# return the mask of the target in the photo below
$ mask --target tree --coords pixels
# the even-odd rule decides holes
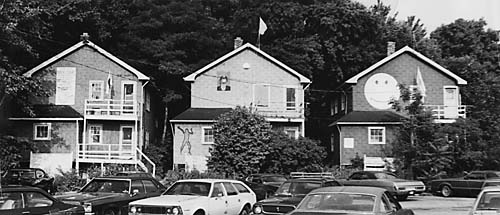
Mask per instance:
[[[0,137],[0,170],[3,171],[7,170],[10,168],[18,166],[22,158],[24,152],[31,150],[33,147],[32,143],[26,140],[16,138],[16,137],[5,135]]]
[[[220,116],[213,125],[214,133],[214,144],[210,151],[210,155],[207,164],[209,171],[224,173],[229,176],[242,176],[257,172],[259,172],[261,164],[269,153],[269,145],[271,138],[271,127],[269,123],[265,121],[264,117],[255,113],[250,109],[242,107],[236,107],[235,109]]]

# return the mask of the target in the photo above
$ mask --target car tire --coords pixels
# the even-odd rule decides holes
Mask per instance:
[[[245,206],[239,214],[240,215],[249,215],[250,214],[250,210],[248,206]]]
[[[200,210],[196,211],[194,215],[205,215],[204,211]]]
[[[104,211],[103,215],[119,215],[119,214],[116,209],[106,209],[108,210]]]
[[[443,185],[440,190],[441,191],[441,195],[444,197],[448,197],[452,196],[453,192],[450,186],[448,185]]]

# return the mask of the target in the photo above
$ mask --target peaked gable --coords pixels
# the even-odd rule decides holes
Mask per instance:
[[[300,83],[305,84],[312,83],[309,79],[271,56],[249,43],[245,44],[221,57],[209,64],[193,73],[183,78],[185,81],[192,82],[200,75],[212,68],[247,49],[252,50],[264,57],[265,59],[270,61],[282,68],[293,75],[299,79]]]
[[[466,81],[442,66],[430,59],[416,51],[408,46],[406,46],[399,50],[379,61],[368,68],[347,80],[345,83],[350,84],[356,84],[359,79],[392,60],[401,55],[407,52],[412,54],[417,58],[429,64],[435,68],[439,71],[445,74],[453,79],[460,85],[466,85],[468,81]]]
[[[87,46],[95,50],[107,58],[116,63],[130,72],[137,76],[138,80],[149,80],[149,77],[148,77],[134,68],[105,50],[101,48],[95,44],[89,41],[82,41],[65,50],[28,71],[23,76],[31,77],[35,73],[51,65],[66,56],[77,51],[83,47]]]

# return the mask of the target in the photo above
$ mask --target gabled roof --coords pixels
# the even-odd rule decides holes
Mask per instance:
[[[345,83],[352,84],[356,84],[359,79],[388,62],[401,55],[404,53],[408,52],[412,54],[418,58],[434,67],[443,73],[454,79],[459,85],[466,85],[468,81],[466,81],[442,66],[430,59],[411,48],[407,46],[405,46],[405,47],[399,50],[379,61],[368,68],[347,80]]]
[[[405,118],[404,117],[392,111],[353,111],[342,117],[328,126],[341,125],[357,125],[364,124],[362,125],[369,124],[401,124],[401,120]]]
[[[68,105],[56,105],[48,104],[46,105],[34,105],[33,108],[33,116],[30,116],[24,113],[18,112],[20,113],[14,113],[13,119],[14,118],[80,118],[84,117],[70,106]]]
[[[185,79],[183,80],[191,82],[195,81],[196,77],[217,65],[247,49],[253,50],[254,51],[261,55],[266,59],[272,62],[285,70],[295,76],[299,79],[300,83],[306,84],[312,82],[308,78],[302,75],[296,71],[269,55],[258,48],[249,43],[247,43],[221,57],[211,63],[191,74],[183,78]]]
[[[175,117],[170,121],[173,122],[201,122],[199,121],[208,122],[212,122],[216,120],[220,115],[230,111],[233,109],[231,108],[190,108]]]
[[[95,44],[89,41],[82,41],[65,50],[35,67],[23,74],[28,77],[29,77],[36,72],[45,68],[56,62],[62,58],[76,51],[85,46],[87,46],[95,50],[99,53],[103,55],[112,61],[116,63],[132,73],[137,76],[139,80],[149,80],[149,77],[148,77],[134,68],[123,61],[119,59],[110,53],[101,48]]]

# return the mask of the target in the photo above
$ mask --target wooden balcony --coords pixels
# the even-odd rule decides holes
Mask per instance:
[[[466,105],[451,106],[439,105],[424,105],[427,109],[431,111],[433,116],[437,122],[454,122],[456,119],[461,118],[466,118]]]
[[[253,107],[255,108],[257,113],[265,117],[269,118],[273,118],[277,119],[282,118],[287,119],[285,118],[296,119],[303,119],[304,117],[303,107],[297,107],[293,109],[281,108],[258,107]]]
[[[134,120],[138,119],[139,114],[138,109],[139,111],[138,105],[136,101],[116,100],[107,99],[101,100],[85,100],[84,111],[86,119],[121,120]]]

